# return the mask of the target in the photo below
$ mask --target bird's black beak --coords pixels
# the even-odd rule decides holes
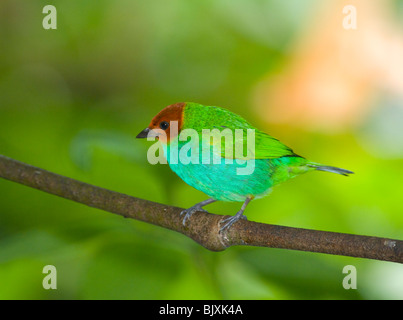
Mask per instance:
[[[150,130],[149,128],[145,128],[144,130],[139,133],[136,137],[137,138],[147,138],[148,134],[149,134]]]

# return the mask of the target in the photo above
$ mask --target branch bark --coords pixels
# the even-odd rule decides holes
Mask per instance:
[[[149,223],[184,234],[206,248],[213,251],[221,251],[231,246],[242,245],[289,249],[372,259],[403,263],[403,241],[376,237],[312,230],[259,223],[245,220],[241,220],[236,223],[226,232],[220,233],[220,222],[225,216],[201,212],[195,213],[184,227],[180,216],[181,208],[165,205],[116,192],[95,186],[50,172],[0,155],[0,177],[55,195],[115,214]]]

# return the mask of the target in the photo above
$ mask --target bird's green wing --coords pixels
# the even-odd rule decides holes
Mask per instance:
[[[190,128],[195,129],[201,136],[203,129],[215,130],[220,134],[216,139],[211,138],[209,143],[202,147],[203,149],[212,146],[221,148],[220,155],[224,158],[242,159],[246,160],[253,159],[272,159],[287,156],[297,156],[290,148],[271,136],[253,127],[250,123],[240,116],[223,108],[217,107],[205,106],[195,103],[187,102],[185,112],[185,123],[184,128]],[[254,133],[254,139],[248,143],[248,133],[251,129]],[[228,139],[224,138],[226,133],[230,134],[232,142],[231,144]]]
[[[271,136],[259,130],[253,128],[249,128],[238,133],[234,132],[232,142],[234,143],[229,143],[229,140],[221,139],[221,156],[224,158],[228,158],[248,160],[253,159],[272,159],[287,156],[297,156],[293,151],[293,150]],[[217,140],[212,142],[213,147]]]
[[[296,156],[292,149],[285,145],[283,143],[269,135],[261,131],[255,130],[255,154],[254,159],[270,159],[282,157],[287,156]],[[247,141],[244,140],[244,143],[247,143]]]

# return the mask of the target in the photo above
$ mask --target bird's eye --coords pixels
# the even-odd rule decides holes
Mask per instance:
[[[165,121],[164,121],[159,124],[161,125],[159,125],[162,130],[166,130],[169,126],[169,123]]]

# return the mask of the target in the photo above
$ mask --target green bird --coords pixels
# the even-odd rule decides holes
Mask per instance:
[[[230,201],[243,202],[241,209],[233,216],[222,220],[220,232],[230,227],[241,218],[247,219],[243,212],[250,201],[268,195],[273,187],[285,181],[310,171],[317,170],[335,173],[347,176],[353,172],[340,168],[324,165],[310,161],[299,155],[278,140],[254,127],[242,117],[226,109],[213,106],[206,106],[191,102],[185,102],[169,105],[157,114],[151,121],[148,127],[138,134],[136,138],[154,137],[160,141],[167,161],[171,169],[184,181],[191,186],[207,194],[210,198],[182,211],[181,215],[184,215],[183,224],[197,211],[205,211],[203,207],[216,201]],[[210,133],[218,134],[218,139]],[[194,153],[189,157],[189,150]]]

